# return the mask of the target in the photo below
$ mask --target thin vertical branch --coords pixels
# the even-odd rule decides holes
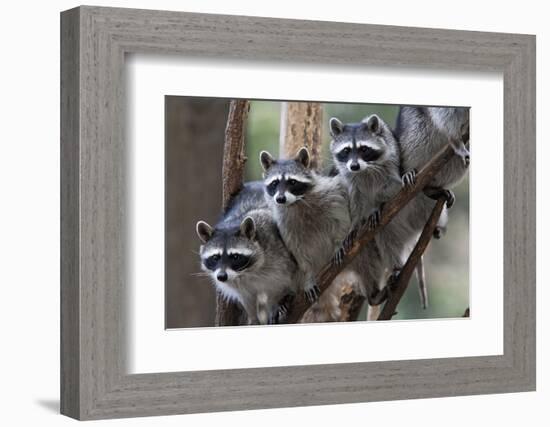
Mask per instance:
[[[225,133],[225,138],[223,164],[222,168],[223,180],[222,185],[223,189],[222,202],[223,209],[225,210],[230,200],[243,186],[245,164],[247,159],[245,155],[245,141],[246,125],[250,104],[248,100],[231,100]]]
[[[431,240],[434,231],[436,227],[442,211],[447,200],[443,197],[438,199],[422,232],[415,246],[401,270],[393,289],[377,320],[391,320],[394,314],[398,304],[407,289],[409,282],[418,262],[421,258]]]
[[[234,195],[242,188],[244,179],[244,170],[246,161],[244,139],[245,141],[246,125],[250,104],[248,100],[231,100],[225,133],[224,153],[222,171],[223,176],[222,181],[222,206],[224,211],[227,207],[229,202]],[[237,305],[226,300],[218,292],[217,297],[216,326],[238,325],[243,322],[244,314],[241,308]]]

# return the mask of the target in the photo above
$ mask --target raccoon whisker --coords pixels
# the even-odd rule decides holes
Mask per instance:
[[[210,276],[210,274],[205,272],[197,272],[195,273],[188,273],[192,276],[205,277]]]

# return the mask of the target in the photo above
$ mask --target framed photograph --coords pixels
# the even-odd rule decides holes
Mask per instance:
[[[488,33],[84,6],[61,13],[61,413],[81,420],[373,401],[535,390],[535,36]]]

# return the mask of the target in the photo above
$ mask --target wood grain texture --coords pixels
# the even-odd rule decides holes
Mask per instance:
[[[62,413],[80,419],[93,419],[296,406],[533,390],[535,386],[535,172],[535,40],[534,36],[244,17],[106,8],[84,7],[62,13],[62,186],[62,361]],[[126,255],[131,240],[127,233],[128,167],[126,161],[124,56],[131,53],[172,54],[197,57],[291,62],[300,65],[322,64],[328,67],[380,65],[459,70],[500,71],[504,76],[504,171],[504,355],[497,356],[210,371],[128,375],[126,367],[126,300],[131,277]]]
[[[280,132],[279,157],[284,158],[293,158],[303,146],[309,149],[310,155],[310,164],[313,169],[317,169],[320,165],[320,151],[322,144],[323,112],[321,103],[317,102],[281,102],[281,123]]]
[[[62,98],[60,115],[62,125],[60,131],[60,161],[62,166],[60,219],[61,233],[61,292],[60,296],[61,320],[60,348],[61,364],[60,378],[61,398],[61,412],[73,417],[78,417],[80,413],[80,337],[79,330],[80,308],[78,302],[80,297],[79,280],[79,227],[80,223],[79,209],[79,108],[80,84],[78,76],[80,66],[79,29],[79,10],[72,10],[65,13],[61,22],[61,77]]]
[[[225,134],[222,175],[222,207],[225,212],[232,198],[242,189],[244,181],[245,167],[247,159],[245,155],[245,138],[248,115],[250,108],[250,103],[248,100],[241,99],[237,100],[231,100],[228,113]],[[216,298],[216,318],[215,322],[216,326],[223,326],[240,325],[246,322],[247,317],[240,305],[225,298],[218,290]]]

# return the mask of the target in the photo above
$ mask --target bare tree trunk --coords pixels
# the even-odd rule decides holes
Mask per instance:
[[[320,153],[322,142],[322,104],[315,102],[282,102],[281,109],[280,144],[279,152],[281,157],[286,158],[291,158],[297,153],[299,149],[305,146],[310,151],[312,168],[317,169],[320,163]]]
[[[244,139],[246,131],[246,122],[248,115],[250,104],[248,100],[231,100],[225,134],[225,139],[223,165],[223,180],[222,184],[223,190],[222,201],[223,211],[227,208],[228,204],[231,199],[243,186],[245,162],[247,161],[244,150]],[[217,297],[216,325],[220,326],[237,325],[242,324],[245,318],[243,311],[237,304],[228,302],[218,292]]]

